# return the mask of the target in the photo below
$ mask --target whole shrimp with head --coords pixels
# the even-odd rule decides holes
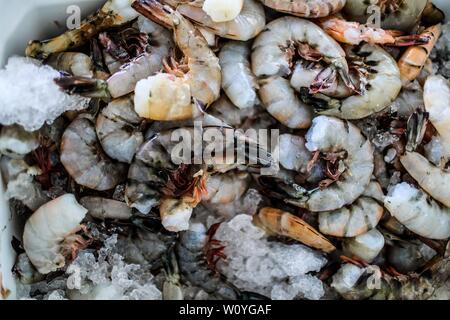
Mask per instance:
[[[65,76],[55,80],[58,85],[68,93],[97,98],[102,98],[107,100],[124,96],[134,91],[138,81],[153,75],[161,70],[162,61],[168,57],[172,51],[174,46],[170,31],[159,25],[142,17],[138,17],[136,28],[130,28],[133,32],[137,32],[143,39],[139,49],[142,53],[138,55],[129,62],[124,64],[113,74],[107,80],[73,76]],[[107,50],[112,53],[112,49],[109,48],[111,40],[108,39]],[[104,59],[108,57],[116,61],[107,51]],[[100,39],[107,38],[104,34]]]
[[[26,55],[33,58],[44,59],[53,53],[61,52],[81,46],[97,35],[97,34],[106,29],[124,24],[133,20],[138,17],[138,13],[130,7],[134,0],[108,0],[102,8],[82,22],[79,27],[68,31],[52,39],[41,41],[31,41],[26,50]]]
[[[290,85],[288,80],[283,79],[291,74],[295,56],[299,53],[300,57],[306,60],[322,60],[327,66],[314,81],[314,86],[323,89],[330,87],[339,74],[347,86],[355,88],[349,76],[349,69],[344,51],[339,44],[314,23],[303,19],[292,17],[283,17],[270,22],[265,29],[254,41],[251,58],[253,74],[260,79],[260,96],[262,103],[271,115],[288,127],[296,129],[309,127],[312,117],[312,112],[309,106],[305,105],[298,99]]]
[[[313,120],[313,124],[306,136],[308,150],[314,153],[323,153],[328,162],[326,170],[329,177],[329,183],[308,191],[296,184],[288,185],[279,185],[287,195],[286,202],[316,212],[336,210],[352,203],[361,196],[369,185],[374,166],[373,146],[361,133],[359,129],[351,123],[327,116],[319,116]]]
[[[185,63],[179,64],[173,59],[169,62],[164,62],[167,73],[162,73],[141,81],[137,84],[135,94],[135,110],[142,117],[154,120],[162,121],[181,120],[193,118],[197,113],[197,107],[192,101],[193,99],[207,106],[207,107],[220,97],[221,71],[218,59],[204,38],[192,24],[178,12],[154,0],[139,0],[133,3],[133,8],[148,18],[174,30],[175,42],[183,54]]]

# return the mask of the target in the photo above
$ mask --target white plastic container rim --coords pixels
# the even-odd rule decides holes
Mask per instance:
[[[24,0],[18,1],[4,0],[0,0],[0,4],[2,8],[0,15],[0,57],[0,68],[6,63],[7,58],[13,55],[23,55],[28,41],[32,39],[46,39],[62,33],[65,29],[67,17],[73,13],[74,7],[69,6],[78,6],[81,10],[81,16],[85,17],[93,12],[103,4],[106,0]],[[19,240],[21,237],[16,218],[10,213],[7,202],[4,195],[4,186],[0,177],[0,286],[10,291],[10,293],[7,299],[15,299],[16,295],[16,285],[11,271],[14,264],[15,257],[15,253],[11,245],[12,236],[16,236]],[[438,7],[446,12],[447,18],[450,18],[450,1],[446,0],[432,0]],[[0,294],[0,301],[2,297]]]

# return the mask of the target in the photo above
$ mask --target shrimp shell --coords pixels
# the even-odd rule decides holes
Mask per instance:
[[[250,48],[248,43],[229,41],[221,50],[219,56],[219,61],[222,71],[222,87],[231,102],[239,108],[249,108],[258,103],[258,97],[256,91],[259,87],[257,83],[256,78],[251,69],[249,60],[250,54]]]
[[[73,194],[66,194],[47,203],[40,207],[26,222],[23,235],[23,242],[24,248],[33,265],[37,268],[40,273],[45,274],[55,271],[65,265],[65,258],[61,251],[63,243],[69,236],[74,234],[80,230],[80,223],[84,218],[88,210],[78,204]]]
[[[266,24],[264,9],[261,4],[254,0],[245,0],[243,7],[239,15],[234,20],[223,22],[214,22],[210,16],[201,8],[194,6],[182,4],[177,7],[177,11],[193,21],[197,24],[221,37],[235,40],[246,41],[256,37],[264,28]]]
[[[422,191],[404,182],[393,187],[385,199],[384,205],[392,215],[410,230],[424,237],[432,239],[446,239],[450,237],[450,209],[442,206]]]
[[[319,0],[315,1],[305,0],[260,0],[264,5],[277,11],[301,17],[310,18],[314,18],[325,17],[337,12],[341,10],[346,4],[346,0]]]
[[[257,226],[259,224],[270,232],[283,236],[289,237],[309,246],[323,251],[329,253],[336,249],[334,245],[316,230],[304,221],[290,213],[278,209],[266,207],[261,209],[255,217]]]

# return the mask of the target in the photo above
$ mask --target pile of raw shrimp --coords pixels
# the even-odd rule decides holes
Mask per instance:
[[[384,0],[373,3],[363,0],[109,0],[78,27],[49,40],[29,42],[25,58],[14,62],[36,72],[58,71],[53,83],[66,100],[75,96],[83,106],[47,116],[47,123],[31,130],[19,122],[2,126],[0,139],[2,172],[12,213],[24,223],[23,236],[12,241],[18,256],[14,272],[24,297],[46,299],[449,299],[450,277],[450,94],[449,77],[450,31],[443,12],[428,0]],[[176,142],[171,138],[180,131],[201,135],[209,127],[224,133],[234,128],[233,140],[246,142],[248,164],[188,163],[176,161]],[[277,154],[251,137],[239,133],[249,129],[279,129]],[[15,118],[25,117],[26,112],[15,112]],[[210,161],[223,157],[216,152]]]

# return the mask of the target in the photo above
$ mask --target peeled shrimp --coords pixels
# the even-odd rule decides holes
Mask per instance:
[[[293,191],[291,195],[293,198],[286,201],[315,212],[335,210],[352,203],[362,195],[369,184],[374,167],[374,162],[373,147],[369,140],[365,139],[358,128],[351,123],[331,117],[323,116],[319,116],[313,120],[313,123],[306,136],[307,141],[306,146],[310,152],[338,152],[345,151],[346,157],[343,161],[345,169],[338,180],[323,190],[317,189],[310,191],[301,190],[297,188],[297,192]]]
[[[305,104],[296,96],[295,92],[290,85],[289,81],[281,77],[270,77],[259,82],[260,87],[259,94],[262,104],[271,115],[286,127],[294,129],[304,129],[310,126],[313,115],[313,111],[311,107]]]
[[[255,106],[258,102],[258,97],[256,91],[258,87],[257,81],[251,69],[249,58],[250,56],[250,48],[248,43],[230,41],[224,45],[219,54],[219,61],[222,71],[222,87],[226,94],[233,104],[240,108],[247,108]]]
[[[61,145],[61,161],[69,174],[77,183],[83,186],[100,191],[110,190],[125,179],[126,165],[113,162],[103,151],[97,137],[93,121],[89,115],[79,115],[67,128],[63,135]]]
[[[412,231],[424,237],[432,239],[446,239],[450,237],[450,209],[442,206],[432,199],[422,191],[404,182],[393,187],[386,198],[384,204],[391,214],[407,228]]]
[[[296,216],[278,209],[266,207],[268,208],[262,208],[255,217],[255,224],[277,235],[289,237],[309,246],[323,251],[329,253],[336,249],[334,245],[316,230],[304,221]]]
[[[54,69],[67,72],[75,76],[79,76],[83,77],[92,78],[94,75],[93,71],[94,67],[92,59],[87,55],[83,53],[77,52],[64,52],[52,54],[46,62],[46,63],[54,68]]]
[[[450,208],[450,172],[439,168],[430,163],[424,156],[416,152],[406,152],[400,159],[401,163],[407,171],[417,182],[431,197],[440,202],[449,208]]]
[[[400,73],[395,60],[384,50],[381,47],[365,44],[359,47],[356,47],[352,50],[353,58],[356,62],[356,66],[362,74],[362,81],[361,94],[353,95],[342,100],[324,98],[323,100],[319,98],[318,101],[310,101],[314,106],[319,109],[321,114],[333,116],[345,119],[361,119],[383,110],[391,104],[397,97],[400,92],[402,85],[400,78]]]
[[[130,164],[136,152],[144,140],[140,125],[143,120],[134,112],[133,97],[128,96],[126,97],[114,100],[105,108],[101,112],[97,117],[96,126],[97,135],[105,153],[113,159]]]
[[[179,5],[177,9],[180,13],[202,27],[212,32],[218,36],[235,40],[246,41],[255,37],[263,30],[266,23],[264,9],[262,5],[255,0],[245,0],[241,11],[234,19],[224,22],[214,22],[212,18],[201,8],[195,6],[184,4]]]
[[[138,25],[141,32],[147,33],[151,42],[147,44],[146,51],[141,55],[132,60],[132,61],[121,66],[119,70],[113,74],[106,80],[81,77],[62,77],[54,81],[69,93],[74,93],[89,97],[108,99],[121,97],[134,91],[139,80],[145,79],[154,74],[162,69],[162,63],[170,54],[173,48],[173,42],[169,31],[163,27],[143,17],[139,17],[138,21]]]
[[[191,97],[208,106],[220,97],[221,71],[218,59],[205,40],[196,30],[192,24],[177,11],[173,11],[170,7],[164,6],[154,0],[139,0],[133,3],[133,8],[145,16],[174,30],[176,44],[183,53],[189,70],[185,73],[179,70],[177,66],[165,66],[172,75],[173,80],[171,84],[169,78],[156,81],[149,79],[138,84],[135,93],[135,107],[138,114],[150,117],[155,120],[178,120],[192,118],[195,108],[192,103],[186,104]],[[179,93],[178,99],[171,98],[163,94],[173,90]],[[153,95],[149,98],[150,91]]]
[[[328,16],[339,11],[345,6],[346,0],[320,0],[316,1],[304,0],[260,0],[264,5],[277,11],[302,17],[309,18],[315,18]]]
[[[80,27],[70,30],[55,38],[43,41],[31,41],[26,50],[26,55],[30,57],[41,59],[45,59],[52,53],[63,52],[80,46],[84,44],[99,33],[104,30],[112,27],[121,25],[133,20],[138,17],[138,13],[130,7],[134,0],[108,0],[99,11],[82,22]]]
[[[81,237],[75,234],[81,230],[80,222],[85,218],[87,210],[77,203],[73,194],[66,194],[47,203],[40,207],[26,222],[23,235],[23,245],[26,253],[35,267],[37,268],[40,273],[45,274],[55,271],[65,265],[66,256],[75,252],[77,244],[81,245],[85,242]]]

